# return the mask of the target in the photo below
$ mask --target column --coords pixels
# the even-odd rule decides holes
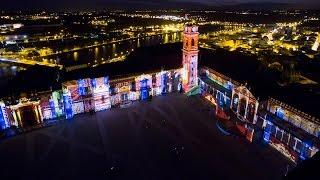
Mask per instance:
[[[245,113],[244,118],[246,119],[247,118],[248,108],[249,102],[249,98],[246,98],[246,102]]]
[[[239,99],[238,102],[237,109],[237,113],[238,115],[240,110],[240,106],[241,98],[242,98],[241,94],[238,94]]]
[[[234,95],[234,90],[232,90],[232,95],[231,100],[230,107],[231,111],[233,109]]]
[[[37,105],[33,105],[34,112],[36,116],[37,123],[39,124],[40,123],[40,119],[38,111]]]
[[[253,124],[256,124],[257,120],[257,113],[259,105],[258,101],[256,101],[255,106],[255,110],[254,115]]]

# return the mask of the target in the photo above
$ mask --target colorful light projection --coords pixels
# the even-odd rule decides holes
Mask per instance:
[[[164,72],[161,72],[161,93],[164,94],[168,93],[170,92],[172,87],[171,88],[172,84],[170,82],[170,77],[171,73],[166,71],[162,71]]]
[[[312,145],[312,142],[303,141],[291,134],[281,129],[275,125],[271,122],[270,121],[271,116],[267,116],[267,119],[270,119],[265,121],[265,125],[263,137],[264,142],[268,144],[277,150],[290,159],[295,162],[297,162],[300,160],[304,160],[313,156],[318,150],[317,148]]]
[[[83,101],[78,101],[80,102],[73,102],[72,104],[72,108],[74,115],[84,113],[85,111],[85,106]]]
[[[140,81],[140,86],[141,96],[141,100],[145,100],[149,98],[149,90],[148,83],[148,79],[144,79]]]
[[[220,74],[212,70],[209,71],[207,68],[205,71],[206,76],[211,80],[220,85],[229,90],[231,90],[236,87],[235,86],[232,82],[229,81],[231,80],[227,80],[227,78]],[[214,72],[209,72],[212,71]]]
[[[194,87],[197,86],[198,82],[197,78],[198,74],[198,51],[199,53],[198,46],[198,42],[199,36],[198,27],[196,26],[190,25],[186,25],[183,34],[183,50],[182,48],[183,54],[183,58],[182,62],[183,66],[182,73],[183,87],[185,91],[188,91]]]
[[[136,89],[140,92],[140,98],[141,100],[145,100],[149,98],[150,94],[150,91],[153,86],[152,75],[148,74],[144,74],[135,78]],[[155,85],[160,87],[158,80],[156,80]],[[156,78],[159,77],[160,77],[159,74],[160,73],[156,74]],[[158,94],[157,91],[153,94]],[[156,86],[155,88],[157,89]]]
[[[96,78],[91,80],[91,84],[93,91],[93,96],[94,110],[97,111],[95,112],[104,110],[109,109],[111,108],[110,89],[109,82],[109,78],[107,77],[102,77],[100,78]]]
[[[267,121],[264,131],[264,133],[263,138],[264,142],[268,144],[270,140],[271,133],[271,129],[273,125],[271,122]]]
[[[81,79],[77,81],[78,91],[78,92],[80,96],[84,96],[90,94],[90,82],[89,84],[90,80],[88,79]]]
[[[72,103],[71,94],[66,88],[63,93],[63,95],[64,108],[66,119],[70,119],[73,118],[74,114],[73,113]]]
[[[30,101],[29,99],[25,98],[21,98],[18,104],[9,106],[8,108],[13,115],[13,119],[14,123],[12,123],[16,126],[24,128],[26,127],[33,126],[37,124],[39,124],[43,122],[43,117],[40,106],[40,101]]]
[[[284,110],[280,107],[278,107],[275,114],[277,114],[275,115],[281,119],[284,119]]]
[[[9,127],[8,122],[8,116],[7,116],[5,104],[2,102],[0,102],[0,130],[7,129],[5,128]]]
[[[60,89],[60,91],[54,91],[52,94],[52,98],[53,104],[50,106],[53,107],[55,110],[56,117],[59,117],[63,115],[63,93]]]
[[[157,96],[161,94],[161,82],[162,72],[161,72],[154,74],[154,76],[152,80],[152,94],[153,96]]]

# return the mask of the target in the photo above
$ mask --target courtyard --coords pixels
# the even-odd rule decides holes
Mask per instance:
[[[149,102],[135,102],[126,108],[111,109],[93,114],[84,114],[75,116],[72,120],[62,121],[53,126],[34,131],[0,141],[0,148],[1,176],[5,177],[29,179],[81,179],[85,178],[92,179],[280,179],[286,173],[287,165],[291,166],[291,162],[284,157],[278,152],[262,144],[250,143],[244,139],[236,136],[227,136],[217,128],[213,109],[205,100],[198,96],[190,97],[180,94],[170,94],[163,96],[155,97]]]

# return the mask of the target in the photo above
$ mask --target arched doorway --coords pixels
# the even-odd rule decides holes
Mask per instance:
[[[255,104],[251,102],[252,103],[249,103],[247,111],[247,115],[246,118],[249,122],[253,122],[254,121],[255,109]]]
[[[245,116],[246,108],[246,99],[244,98],[242,98],[239,103],[240,103],[239,115],[240,114],[243,118]]]
[[[235,94],[233,98],[232,106],[232,110],[235,112],[237,112],[239,103],[239,98],[238,94]]]

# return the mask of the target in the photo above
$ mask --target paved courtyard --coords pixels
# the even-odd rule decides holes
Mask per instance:
[[[113,109],[93,114],[85,114],[77,116],[72,120],[60,123],[54,126],[34,131],[8,139],[0,141],[0,177],[14,177],[26,179],[81,179],[85,178],[93,179],[198,179],[280,179],[285,172],[288,161],[279,153],[263,145],[251,144],[244,139],[225,135],[217,129],[212,109],[199,97],[188,97],[178,94],[172,94],[165,96],[156,97],[150,102],[136,102],[126,109]]]

